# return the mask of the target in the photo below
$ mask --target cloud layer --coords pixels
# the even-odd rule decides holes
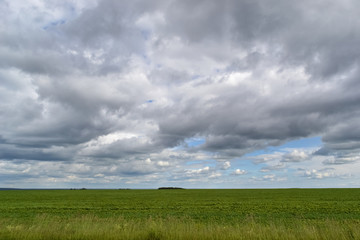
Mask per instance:
[[[322,179],[355,174],[360,156],[360,98],[359,77],[360,43],[359,22],[360,5],[356,0],[340,1],[330,4],[326,1],[301,1],[296,3],[283,0],[228,1],[130,1],[49,1],[33,0],[29,1],[3,1],[0,10],[3,20],[0,25],[0,158],[2,183],[8,186],[27,186],[26,181],[38,184],[48,180],[48,186],[65,187],[75,184],[105,187],[124,185],[144,187],[166,184],[212,187],[242,186],[252,182],[271,182],[288,179],[288,186],[292,186],[292,179]],[[257,156],[255,160],[245,157],[252,152],[282,145],[289,141],[320,136],[324,144],[315,149],[284,149],[279,153],[271,153]],[[355,177],[349,177],[341,183],[350,186]],[[240,164],[254,162],[248,169]]]

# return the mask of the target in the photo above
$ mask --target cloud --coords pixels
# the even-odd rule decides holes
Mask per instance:
[[[281,163],[279,163],[275,165],[265,166],[267,167],[262,167],[260,171],[263,172],[268,172],[277,170],[281,170],[285,169],[286,165],[287,164]]]
[[[283,159],[282,157],[282,162],[299,162],[307,160],[309,157],[307,153],[303,151],[300,151],[296,149],[292,151],[292,152],[284,154]]]
[[[245,170],[240,169],[236,169],[233,173],[233,175],[242,175],[247,174],[247,171]]]
[[[227,161],[223,163],[220,169],[222,170],[226,170],[230,168],[231,167],[231,163],[228,161]]]
[[[272,152],[270,153],[260,154],[251,158],[253,162],[257,164],[264,163],[270,164],[276,162],[276,164],[273,164],[272,167],[266,168],[267,169],[279,169],[284,167],[287,165],[284,163],[297,163],[306,161],[311,159],[313,154],[314,150],[313,148],[302,148],[304,149],[299,148],[293,149],[295,148],[280,148],[281,151]]]
[[[315,170],[317,169],[308,170],[304,171],[303,176],[308,178],[315,179],[331,178],[338,177],[338,176],[334,171],[334,169],[328,168],[323,168],[325,169]]]
[[[360,156],[353,156],[351,157],[336,157],[329,158],[323,161],[323,164],[328,165],[333,165],[350,164],[360,160]]]
[[[222,176],[222,174],[216,171],[217,170],[208,166],[205,166],[205,167],[193,169],[184,169],[173,172],[171,178],[170,176],[169,181],[174,182],[208,182],[214,179],[216,179]]]
[[[253,177],[252,176],[251,181],[258,182],[283,182],[287,180],[287,178],[285,177],[279,177],[274,174],[269,174],[259,177]]]
[[[44,164],[48,161],[61,165],[74,164],[91,169],[98,164],[119,165],[116,171],[120,176],[143,176],[144,182],[159,181],[163,179],[195,179],[209,168],[204,179],[225,178],[236,170],[237,162],[248,153],[279,146],[289,141],[316,136],[322,136],[323,145],[315,152],[299,148],[276,153],[257,156],[251,159],[261,165],[262,171],[286,170],[296,165],[309,164],[315,169],[321,169],[316,164],[335,166],[357,164],[360,147],[358,123],[360,119],[359,66],[360,57],[358,17],[360,6],[356,1],[340,1],[329,5],[327,1],[304,1],[292,3],[282,0],[269,2],[264,0],[248,1],[169,1],[157,0],[150,3],[142,0],[129,2],[105,0],[48,2],[44,1],[5,1],[0,7],[0,12],[3,20],[0,24],[0,161],[17,165],[20,169],[29,161]],[[200,161],[198,169],[188,169],[186,162]],[[188,139],[201,139],[201,144],[189,146]],[[93,173],[89,171],[82,179],[86,182],[90,180]],[[103,177],[117,177],[104,169]],[[169,178],[162,176],[164,169],[169,169]],[[138,185],[143,180],[125,180]],[[68,176],[81,177],[76,172]],[[210,166],[207,161],[218,161]]]

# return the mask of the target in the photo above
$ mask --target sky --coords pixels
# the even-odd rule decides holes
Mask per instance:
[[[323,0],[290,1],[286,0],[137,0],[127,1],[105,0],[0,0],[0,155],[0,187],[21,188],[152,188],[168,186],[190,188],[305,188],[360,187],[360,2],[356,0],[327,1]]]

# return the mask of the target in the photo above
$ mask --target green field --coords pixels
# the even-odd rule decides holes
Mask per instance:
[[[360,239],[360,189],[278,189],[260,190],[255,190],[20,190],[0,191],[0,239]]]

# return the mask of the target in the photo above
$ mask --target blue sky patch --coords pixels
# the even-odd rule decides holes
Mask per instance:
[[[192,138],[185,140],[185,143],[190,147],[195,147],[201,145],[205,143],[205,138]]]

